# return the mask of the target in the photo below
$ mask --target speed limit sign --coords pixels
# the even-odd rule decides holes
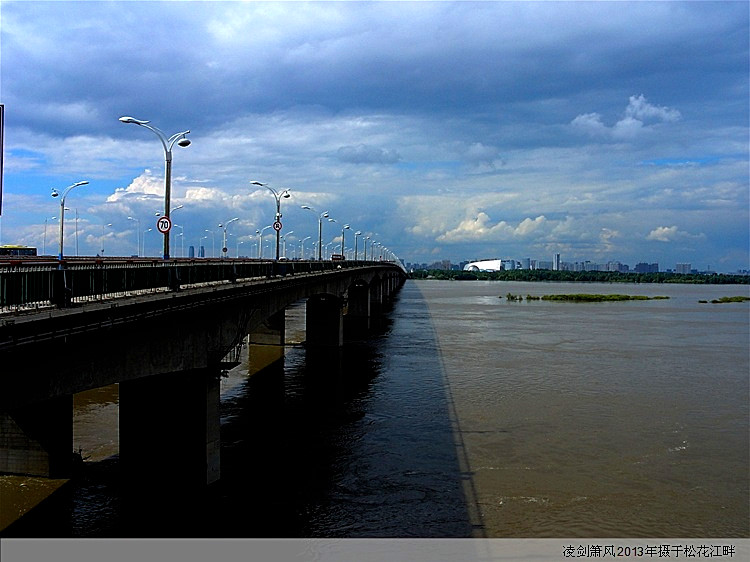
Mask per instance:
[[[165,234],[169,232],[172,226],[170,218],[165,216],[163,216],[158,218],[157,223],[157,229],[160,233]]]

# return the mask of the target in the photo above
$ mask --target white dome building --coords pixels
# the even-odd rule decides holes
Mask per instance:
[[[491,260],[483,260],[467,263],[462,270],[466,271],[470,271],[474,272],[479,271],[500,271],[503,267],[503,260],[497,259]]]

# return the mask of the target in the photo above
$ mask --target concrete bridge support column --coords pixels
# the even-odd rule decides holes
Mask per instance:
[[[0,412],[0,473],[6,473],[57,478],[66,478],[71,476],[73,449],[73,398],[71,394],[61,397]]]
[[[384,291],[383,287],[384,281],[376,281],[371,285],[370,292],[370,302],[371,312],[378,315],[382,313],[384,301]]]
[[[333,295],[323,294],[308,298],[306,306],[306,339],[308,347],[322,346],[340,348],[343,344],[343,304],[341,299]]]
[[[286,325],[285,310],[282,310],[264,320],[261,324],[250,331],[248,340],[249,344],[248,351],[249,373],[254,374],[284,359],[285,329]]]
[[[356,332],[365,332],[369,330],[371,325],[370,288],[366,283],[352,285],[349,289],[348,294],[347,313],[345,317],[345,327],[347,334],[351,331]]]
[[[120,383],[119,405],[120,465],[123,483],[128,489],[123,496],[137,503],[146,494],[152,498],[164,498],[171,501],[177,498],[189,498],[220,478],[220,392],[218,371],[210,368],[153,376]]]

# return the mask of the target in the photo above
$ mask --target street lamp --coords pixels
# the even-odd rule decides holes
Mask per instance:
[[[342,258],[345,254],[344,253],[345,246],[344,245],[344,234],[346,229],[350,229],[350,225],[349,224],[345,224],[342,228],[342,233],[341,248],[341,252]]]
[[[308,236],[301,240],[301,259],[303,260],[305,259],[304,246],[304,242],[312,237],[310,236]]]
[[[262,259],[262,236],[264,231],[273,227],[270,225],[258,230],[256,230],[256,234],[258,234],[258,259]]]
[[[276,259],[278,262],[279,256],[279,248],[281,224],[281,219],[282,215],[280,211],[280,206],[281,198],[289,198],[291,195],[289,189],[284,189],[281,191],[277,191],[266,184],[258,181],[250,181],[251,184],[267,188],[273,193],[276,203],[276,213],[274,227],[276,231]]]
[[[294,231],[289,231],[287,234],[286,232],[284,236],[283,234],[283,257],[286,257],[286,241],[287,243],[286,237],[292,234],[293,234]]]
[[[184,226],[174,223],[173,222],[173,227],[180,228],[181,230],[180,236],[181,238],[181,253],[180,257],[184,258]]]
[[[363,233],[360,231],[356,231],[355,234],[355,239],[354,256],[354,260],[357,261],[358,257],[358,237]]]
[[[112,223],[106,224],[102,223],[101,228],[100,247],[101,245],[101,255],[103,258],[104,254],[104,231],[105,227],[112,227]]]
[[[318,249],[318,261],[322,261],[322,224],[323,218],[328,218],[329,216],[328,210],[319,215],[319,226]],[[301,208],[314,212],[318,212],[312,208],[306,205],[302,205]]]
[[[60,203],[59,234],[60,238],[59,245],[59,253],[58,258],[61,263],[63,259],[63,247],[64,213],[65,208],[64,205],[67,194],[74,188],[79,186],[88,184],[88,181],[79,181],[67,187],[63,190]],[[51,192],[52,197],[57,197],[60,195],[54,187]]]
[[[43,241],[43,251],[42,255],[46,255],[46,248],[47,228],[48,220],[55,220],[59,217],[55,216],[52,216],[54,217],[45,218],[44,234]]]
[[[144,229],[142,239],[143,245],[142,254],[143,252],[143,257],[147,257],[146,252],[146,234],[151,231],[153,230],[153,228],[149,228],[145,230]]]
[[[136,229],[137,241],[137,257],[140,257],[140,220],[136,218],[129,216],[126,218],[129,220],[135,221],[137,225]]]
[[[148,129],[155,133],[163,145],[165,156],[165,205],[164,216],[169,219],[170,213],[171,177],[172,149],[175,142],[182,147],[186,147],[190,145],[191,141],[185,137],[191,131],[187,130],[168,137],[159,129],[149,124],[149,121],[136,119],[129,116],[123,116],[118,119],[124,123],[135,124]],[[169,230],[164,235],[164,242],[163,259],[169,260]]]
[[[228,249],[227,248],[227,229],[228,225],[235,221],[239,220],[239,216],[226,221],[222,226],[221,222],[218,226],[223,229],[223,244],[222,249],[223,257],[226,258]]]
[[[205,232],[210,233],[212,237],[212,253],[211,257],[214,258],[215,256],[215,232],[212,230],[205,229]]]

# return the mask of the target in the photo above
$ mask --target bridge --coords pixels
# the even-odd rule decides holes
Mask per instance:
[[[335,361],[347,330],[366,334],[371,322],[406,279],[401,264],[378,261],[268,261],[239,259],[209,260],[80,259],[62,263],[39,260],[20,260],[0,265],[0,473],[66,478],[71,474],[73,455],[73,394],[119,382],[119,444],[121,469],[134,481],[197,489],[220,479],[219,382],[226,358],[249,336],[265,365],[283,358],[286,306],[306,300],[306,346],[325,361]]]

